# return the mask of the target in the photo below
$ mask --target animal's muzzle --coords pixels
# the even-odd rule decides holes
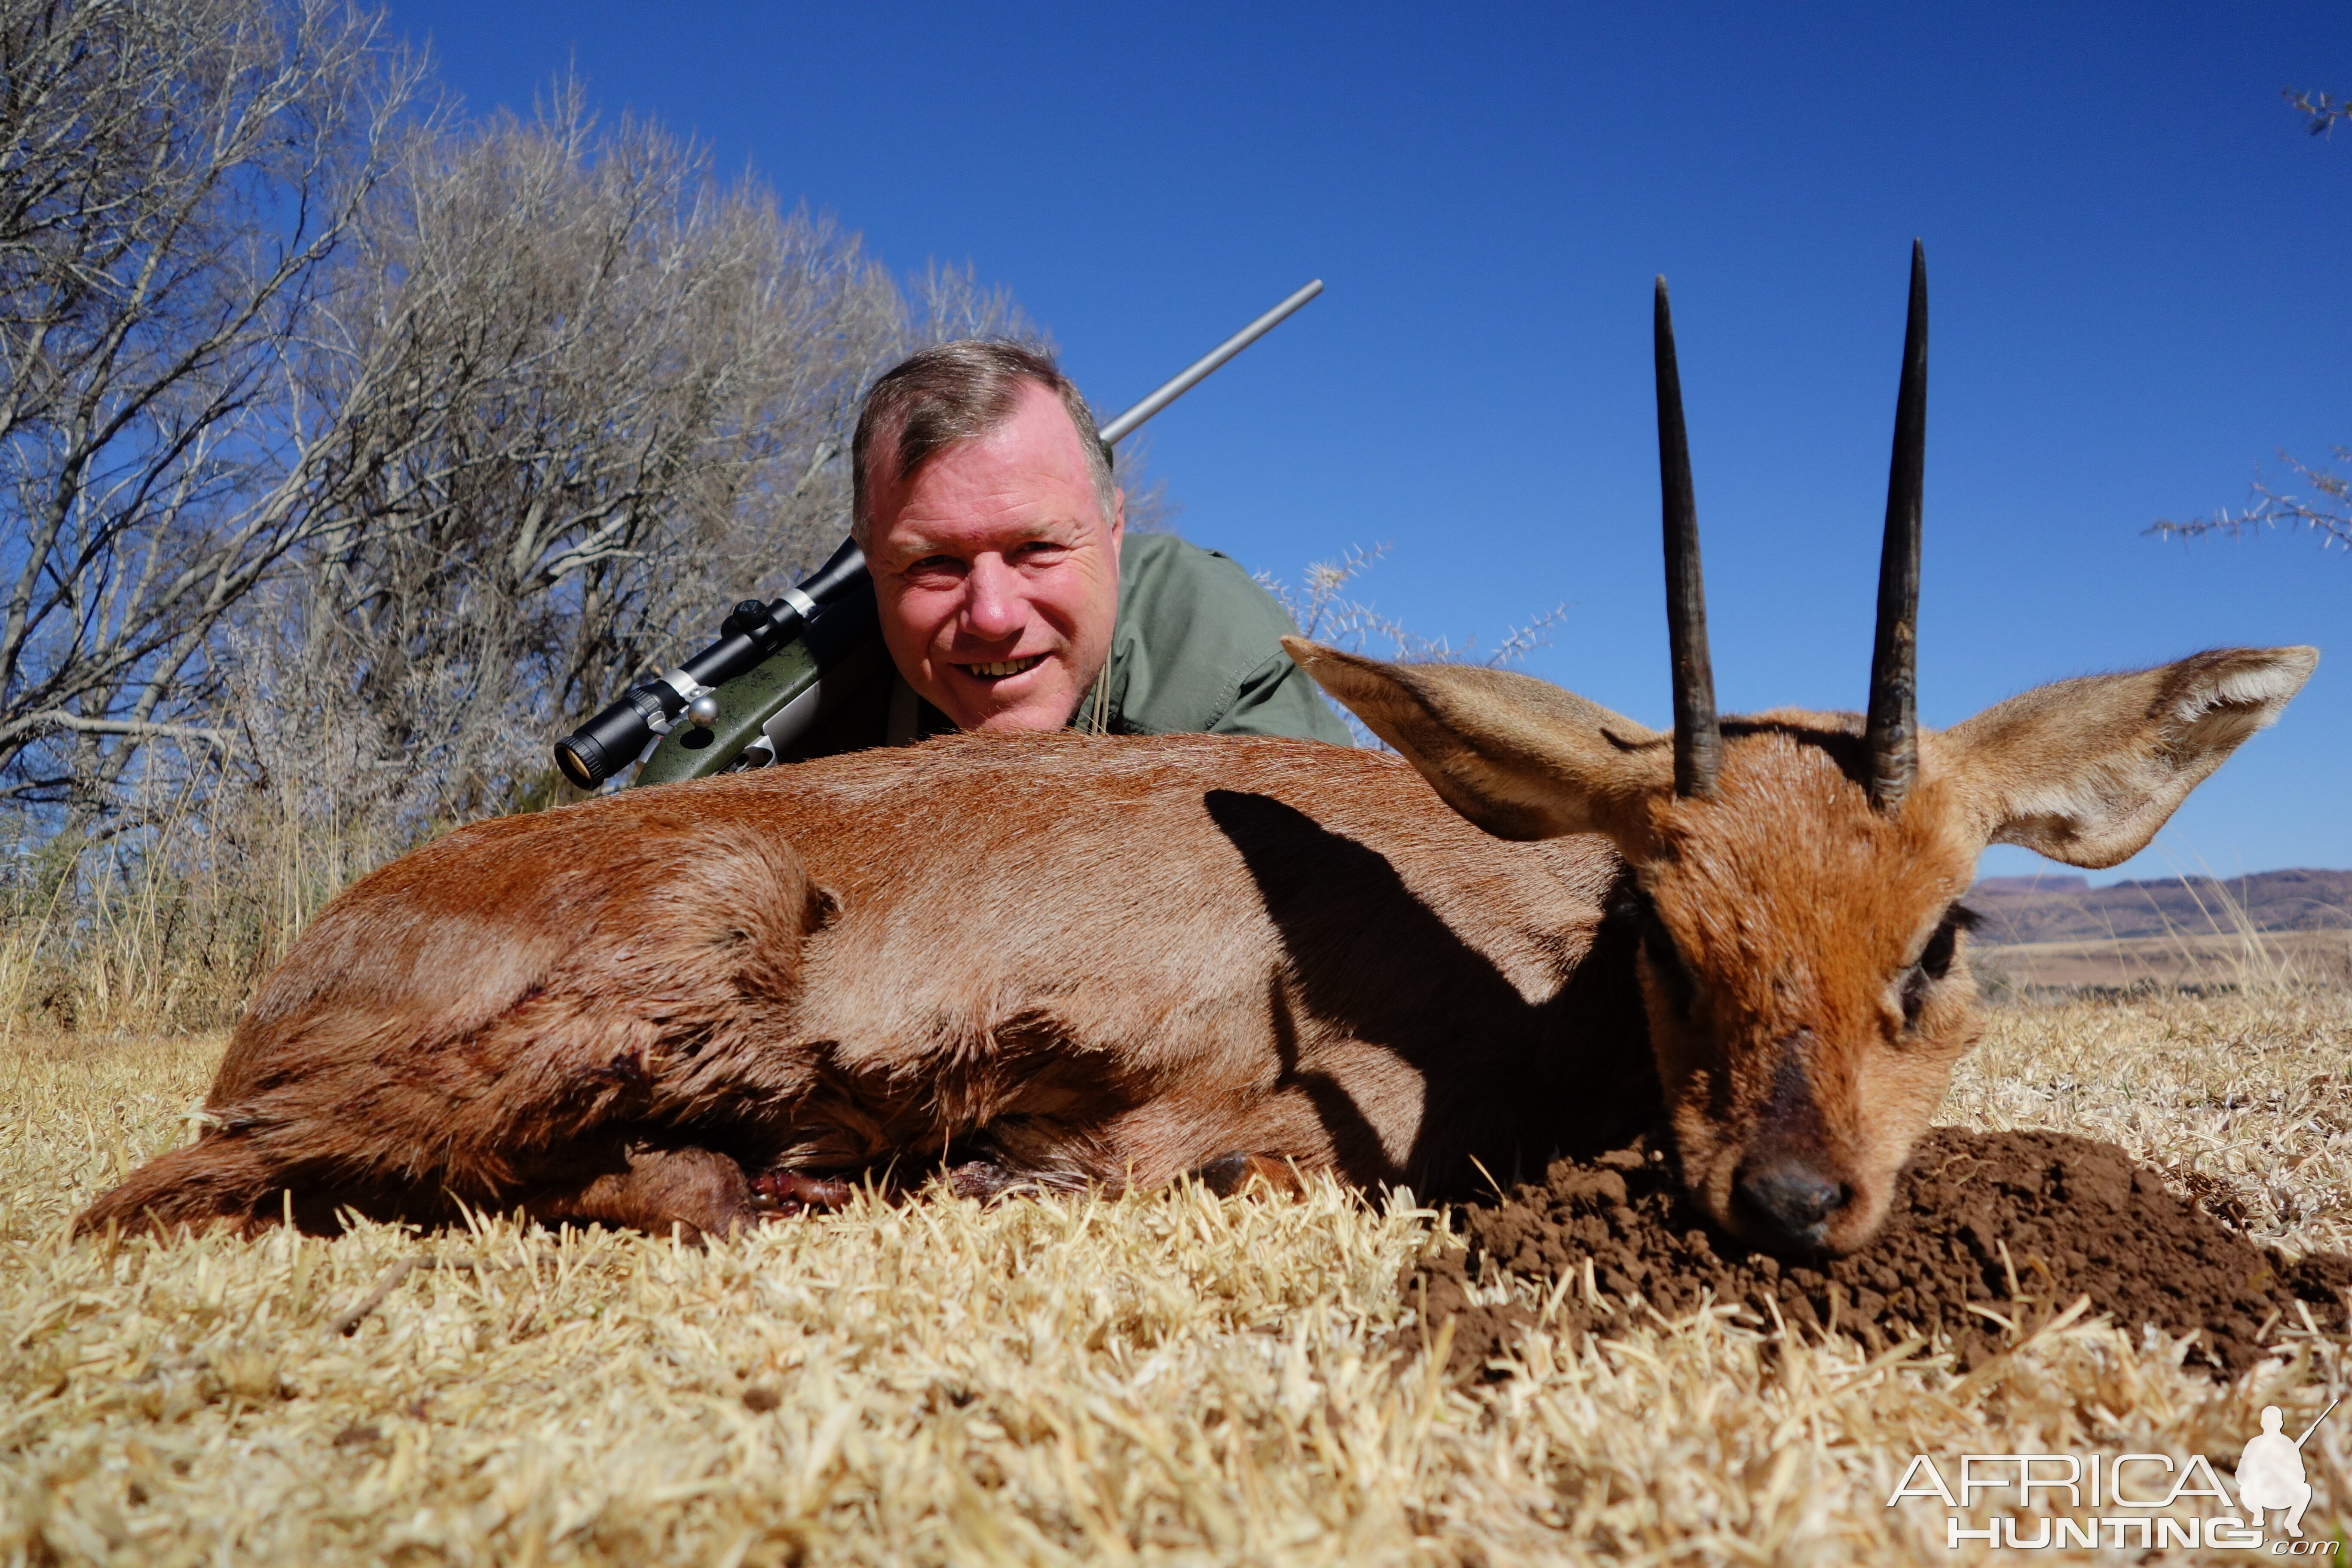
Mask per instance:
[[[1734,1175],[1733,1203],[1738,1227],[1754,1242],[1774,1251],[1817,1252],[1823,1249],[1832,1221],[1853,1200],[1853,1189],[1800,1158],[1783,1155],[1747,1161]]]

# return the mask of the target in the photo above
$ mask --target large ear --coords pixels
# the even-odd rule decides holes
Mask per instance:
[[[2317,649],[2214,649],[2152,670],[2060,681],[2014,697],[1940,734],[1937,744],[1976,812],[1985,840],[2018,844],[2070,865],[2095,868],[2115,865],[2144,847],[2187,795],[2252,733],[2273,722],[2316,666]]]
[[[1540,679],[1487,668],[1444,665],[1394,666],[1291,637],[1283,645],[1296,662],[1412,764],[1453,807],[1473,823],[1501,838],[1521,840],[1586,832],[1606,833],[1623,845],[1643,833],[1644,802],[1654,793],[1673,788],[1670,739]]]

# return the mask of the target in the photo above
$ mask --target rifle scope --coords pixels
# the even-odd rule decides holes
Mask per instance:
[[[868,582],[864,556],[854,540],[846,540],[815,573],[770,604],[750,599],[738,604],[720,625],[720,640],[660,676],[634,686],[554,747],[555,762],[567,779],[582,790],[593,789],[651,750],[682,716],[707,727],[719,710],[711,691],[750,671],[798,637],[823,611],[855,594]],[[1099,430],[1106,447],[1114,445],[1322,290],[1320,279],[1305,285]]]
[[[635,759],[709,689],[752,668],[794,638],[824,608],[866,581],[866,561],[854,540],[847,540],[815,573],[770,604],[750,599],[738,604],[720,625],[721,638],[676,668],[632,688],[555,747],[556,762],[567,778],[581,789],[593,789]]]

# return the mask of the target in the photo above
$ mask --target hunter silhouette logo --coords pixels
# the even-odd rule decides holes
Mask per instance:
[[[2167,1454],[2138,1452],[2114,1456],[2032,1453],[1961,1455],[1951,1476],[1930,1456],[1916,1454],[1885,1505],[1893,1509],[1907,1499],[1934,1499],[1945,1505],[1947,1548],[1974,1541],[1997,1550],[2262,1548],[2267,1515],[2287,1537],[2269,1542],[2270,1555],[2338,1555],[2341,1541],[2304,1539],[2302,1518],[2315,1498],[2302,1450],[2340,1401],[2332,1401],[2297,1438],[2286,1436],[2280,1406],[2263,1407],[2260,1433],[2246,1442],[2234,1474],[2235,1492],[2202,1453],[2180,1461]],[[2002,1509],[1989,1519],[1971,1517],[1989,1505]],[[2030,1518],[2037,1505],[2053,1510]]]
[[[2306,1478],[2301,1449],[2340,1401],[2340,1395],[2306,1428],[2301,1437],[2289,1441],[2282,1431],[2284,1414],[2279,1405],[2265,1406],[2261,1415],[2262,1432],[2246,1444],[2236,1472],[2240,1501],[2254,1529],[2262,1529],[2265,1510],[2285,1510],[2281,1523],[2291,1537],[2302,1538],[2301,1519],[2312,1498],[2312,1489]]]

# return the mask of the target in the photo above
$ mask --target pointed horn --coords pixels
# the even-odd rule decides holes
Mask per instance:
[[[1916,625],[1920,563],[1927,406],[1927,297],[1923,246],[1915,238],[1905,347],[1896,416],[1878,591],[1876,626],[1865,738],[1869,791],[1874,805],[1889,814],[1898,810],[1915,783],[1917,770]]]
[[[1695,500],[1666,281],[1661,275],[1656,281],[1654,306],[1654,353],[1667,602],[1674,689],[1675,792],[1679,797],[1712,795],[1722,752],[1708,647]]]

